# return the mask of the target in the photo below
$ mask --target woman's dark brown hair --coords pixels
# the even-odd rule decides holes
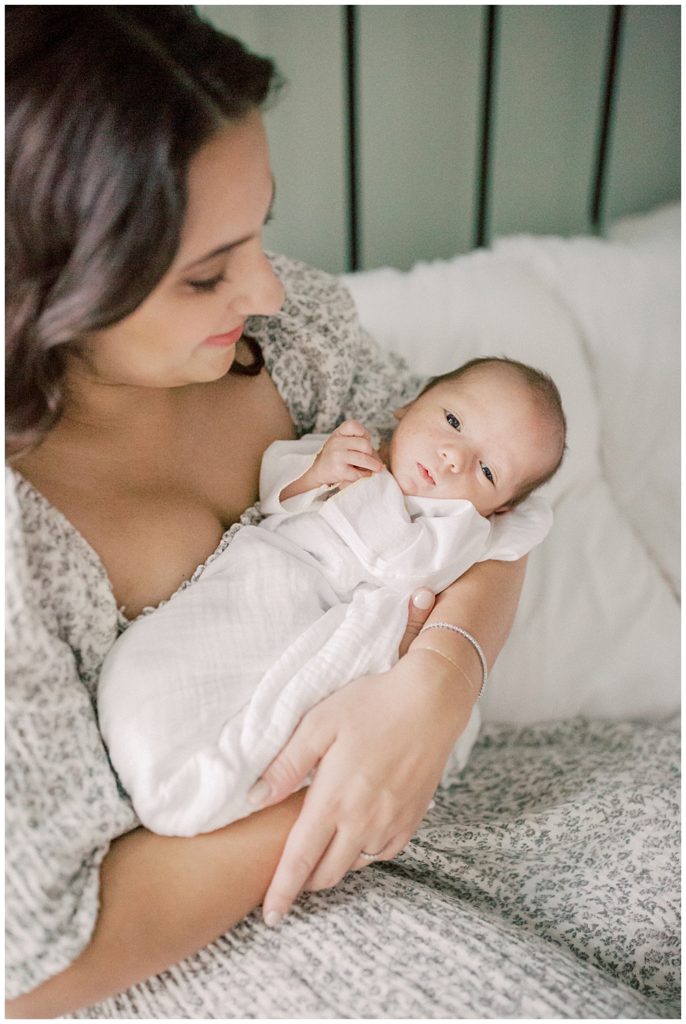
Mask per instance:
[[[129,315],[155,287],[171,264],[177,250],[186,203],[186,178],[189,160],[226,119],[237,120],[264,103],[280,83],[272,61],[250,54],[238,41],[219,33],[187,6],[36,6],[6,8],[6,298],[7,302],[6,437],[11,453],[37,443],[57,421],[62,411],[66,353],[88,333],[106,327]]]

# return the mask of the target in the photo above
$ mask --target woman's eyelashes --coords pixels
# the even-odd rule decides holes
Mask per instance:
[[[212,293],[223,283],[227,280],[224,270],[214,276],[203,279],[187,279],[185,283],[195,292],[206,293]],[[269,210],[264,222],[265,225],[272,222],[274,218],[273,210]]]
[[[187,284],[194,290],[198,292],[206,293],[215,291],[218,286],[226,280],[223,272],[210,278],[199,280],[187,280]]]

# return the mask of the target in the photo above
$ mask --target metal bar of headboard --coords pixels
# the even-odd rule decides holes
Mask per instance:
[[[357,5],[344,5],[344,21],[347,117],[346,122],[347,192],[347,271],[357,271],[361,264],[360,186],[359,163],[359,86],[358,43],[359,28]],[[499,5],[486,5],[483,10],[485,18],[481,100],[474,241],[474,247],[482,247],[489,243],[489,224],[496,67],[499,20]],[[593,177],[590,210],[591,225],[597,230],[601,221],[616,94],[624,11],[624,5],[615,5],[612,11]]]
[[[344,9],[346,57],[347,115],[348,210],[348,250],[347,259],[349,272],[358,270],[360,262],[359,189],[358,139],[358,116],[357,101],[358,89],[357,14],[356,5],[346,5]]]
[[[478,248],[488,243],[488,222],[490,191],[491,152],[495,70],[496,38],[498,26],[498,5],[486,5],[485,10],[485,45],[482,72],[481,128],[477,188],[477,206],[475,224],[474,246]]]
[[[601,225],[604,191],[615,102],[617,77],[624,10],[624,5],[614,5],[610,29],[601,116],[598,131],[596,158],[591,200],[590,221],[594,229],[598,230]]]

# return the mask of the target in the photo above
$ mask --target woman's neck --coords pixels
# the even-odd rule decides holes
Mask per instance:
[[[87,431],[91,434],[96,432],[102,440],[113,434],[120,438],[124,435],[149,436],[169,429],[178,418],[181,410],[187,403],[190,391],[196,391],[195,385],[175,388],[155,388],[113,383],[95,378],[79,366],[75,364],[69,371],[65,388],[65,407],[58,429],[71,433]]]

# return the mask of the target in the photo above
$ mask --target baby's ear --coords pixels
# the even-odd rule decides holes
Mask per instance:
[[[498,515],[506,513],[512,510],[513,505],[505,505],[495,510],[494,514]]]
[[[409,409],[412,403],[408,403],[393,411],[393,415],[396,420],[400,421],[404,416]]]

